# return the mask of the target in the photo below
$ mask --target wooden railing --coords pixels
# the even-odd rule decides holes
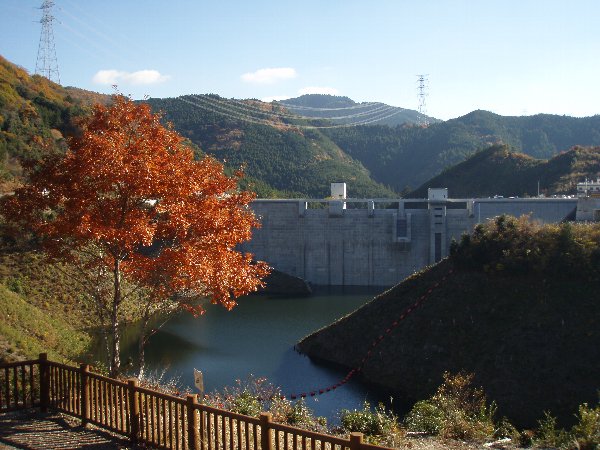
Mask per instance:
[[[37,361],[27,361],[4,364],[0,365],[0,411],[8,411],[29,408],[39,404],[39,384],[40,380],[39,365]]]
[[[273,422],[269,413],[262,413],[259,419],[199,404],[195,395],[189,395],[184,399],[138,386],[138,379],[130,379],[125,382],[106,377],[91,371],[88,365],[83,364],[78,368],[50,361],[45,354],[40,354],[39,360],[0,364],[0,412],[37,407],[44,412],[50,408],[80,418],[83,426],[90,424],[128,436],[134,445],[141,444],[157,448],[180,450],[375,450],[383,448],[364,443],[362,433],[351,433],[349,439],[317,433]]]

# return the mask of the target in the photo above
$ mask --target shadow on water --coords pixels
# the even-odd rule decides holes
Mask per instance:
[[[198,352],[210,352],[216,350],[212,348],[203,348],[200,344],[189,341],[184,337],[166,330],[160,330],[150,338],[149,343],[146,347],[146,361],[152,361],[153,366],[162,368],[177,364],[179,359],[184,359]],[[121,358],[126,373],[134,375],[138,370],[137,362],[138,354],[138,341],[141,330],[141,323],[131,323],[122,327],[121,334]],[[92,336],[89,353],[95,361],[103,365],[106,360],[107,353],[101,330],[87,330]]]
[[[239,299],[238,306],[231,311],[212,305],[208,305],[206,314],[198,318],[182,313],[174,317],[156,334],[150,339],[146,352],[146,359],[149,370],[159,373],[166,369],[166,376],[176,378],[185,386],[193,386],[193,368],[203,370],[206,391],[220,390],[227,386],[234,386],[237,380],[246,380],[249,375],[266,378],[273,384],[280,387],[285,395],[321,390],[337,383],[346,375],[347,371],[315,363],[307,357],[296,352],[293,346],[302,338],[357,309],[384,289],[317,288],[311,297],[274,297],[250,296]],[[352,378],[349,383],[333,392],[307,399],[307,403],[316,413],[334,421],[338,410],[360,408],[364,400],[376,405],[380,400],[386,403],[390,398]],[[130,356],[135,360],[139,324],[126,326],[123,332],[123,362]]]

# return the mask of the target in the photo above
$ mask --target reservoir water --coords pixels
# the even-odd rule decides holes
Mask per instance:
[[[170,320],[150,341],[147,348],[148,370],[160,372],[165,368],[167,377],[178,376],[183,386],[193,386],[193,369],[197,368],[204,373],[205,391],[221,390],[224,386],[234,386],[237,380],[246,380],[250,374],[257,377],[265,377],[273,384],[281,387],[284,394],[309,392],[330,386],[340,381],[348,372],[314,364],[310,359],[296,352],[293,347],[300,339],[360,307],[376,295],[378,291],[356,290],[349,292],[347,288],[343,293],[327,290],[318,291],[310,297],[278,297],[250,296],[239,299],[239,304],[230,312],[219,306],[207,305],[205,315],[195,318],[186,313],[182,313]],[[319,415],[335,420],[337,411],[344,408],[349,409],[360,408],[366,399],[373,405],[385,399],[368,387],[355,380],[332,392],[307,399],[307,404]]]

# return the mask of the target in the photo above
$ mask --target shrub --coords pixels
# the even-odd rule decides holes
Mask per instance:
[[[281,396],[277,396],[271,400],[270,405],[268,412],[270,412],[272,416],[272,421],[279,423],[288,423],[288,416],[292,408],[292,403],[285,397]]]
[[[17,275],[18,276],[9,277],[5,282],[6,287],[13,292],[17,294],[26,294],[26,287],[27,281],[26,277],[22,277]]]
[[[464,235],[459,242],[453,242],[450,247],[451,260],[459,266],[474,270],[484,270],[488,272],[501,272],[509,274],[525,274],[529,273],[550,275],[559,279],[576,277],[594,281],[600,280],[600,224],[596,223],[569,223],[541,225],[531,221],[528,216],[514,217],[502,215],[484,224],[477,225],[471,235]]]
[[[319,432],[327,432],[327,425],[326,418],[322,417],[315,417],[313,412],[306,404],[305,400],[302,398],[290,405],[290,408],[285,416],[285,422],[290,425],[309,430]]]
[[[527,433],[520,433],[512,423],[504,416],[496,425],[494,433],[494,437],[497,439],[508,438],[515,442],[525,442],[531,439],[527,437]]]
[[[139,385],[144,388],[179,397],[183,397],[191,392],[190,388],[184,386],[179,376],[167,376],[167,368],[163,368],[161,371],[157,370],[149,371],[139,380]],[[108,367],[99,362],[94,370],[101,370],[108,376]]]
[[[236,386],[226,387],[220,392],[212,392],[205,395],[203,399],[203,403],[214,407],[250,416],[258,417],[262,411],[270,412],[274,421],[280,423],[284,423],[317,432],[327,432],[327,426],[326,419],[322,417],[315,417],[312,411],[306,404],[305,400],[301,399],[296,402],[292,403],[281,395],[281,389],[268,382],[267,378],[258,378],[251,375],[244,381],[236,380]]]
[[[246,415],[257,417],[263,411],[269,411],[273,399],[279,398],[281,394],[279,389],[268,382],[266,378],[259,378],[251,375],[244,381],[238,379],[235,386],[228,386],[224,388],[222,392],[214,392],[205,394],[203,401],[207,405]]]
[[[441,433],[445,422],[445,415],[442,409],[431,400],[423,400],[416,403],[405,419],[405,424],[408,429],[412,431],[416,431],[428,433],[436,435]]]
[[[483,390],[471,387],[473,375],[461,373],[454,375],[445,372],[443,383],[431,398],[417,403],[405,418],[405,424],[410,431],[423,431],[440,435],[445,438],[464,439],[480,439],[494,436],[495,427],[493,419],[496,408],[494,403],[488,406]]]
[[[352,411],[345,409],[340,412],[340,419],[342,428],[347,432],[360,432],[367,436],[380,436],[391,432],[397,428],[398,421],[396,416],[385,408],[381,402],[373,411],[369,403],[365,400],[362,410],[353,409]]]
[[[254,417],[259,416],[262,410],[261,403],[259,399],[248,391],[243,391],[236,396],[232,398],[231,403],[230,410],[233,412],[245,415]]]
[[[600,449],[600,404],[593,408],[592,408],[585,403],[579,406],[578,416],[578,423],[573,426],[571,433],[576,445],[579,450],[596,450]]]
[[[551,415],[548,411],[545,411],[542,419],[538,421],[538,425],[539,425],[534,437],[533,442],[536,447],[549,448],[568,448],[571,438],[569,434],[565,430],[556,428],[556,418]]]
[[[360,432],[364,434],[367,442],[373,444],[389,447],[398,447],[405,435],[404,431],[399,428],[398,419],[392,412],[387,410],[381,403],[373,410],[368,402],[365,400],[362,410],[342,410],[339,414],[341,425],[339,432],[346,434],[352,432]]]

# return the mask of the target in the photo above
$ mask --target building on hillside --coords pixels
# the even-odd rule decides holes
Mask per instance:
[[[585,181],[577,183],[577,197],[595,197],[600,198],[600,176],[595,181],[589,180],[586,177]]]
[[[585,181],[577,183],[577,195],[578,199],[576,215],[576,221],[593,221],[595,222],[600,221],[600,176],[594,182],[587,179]]]

